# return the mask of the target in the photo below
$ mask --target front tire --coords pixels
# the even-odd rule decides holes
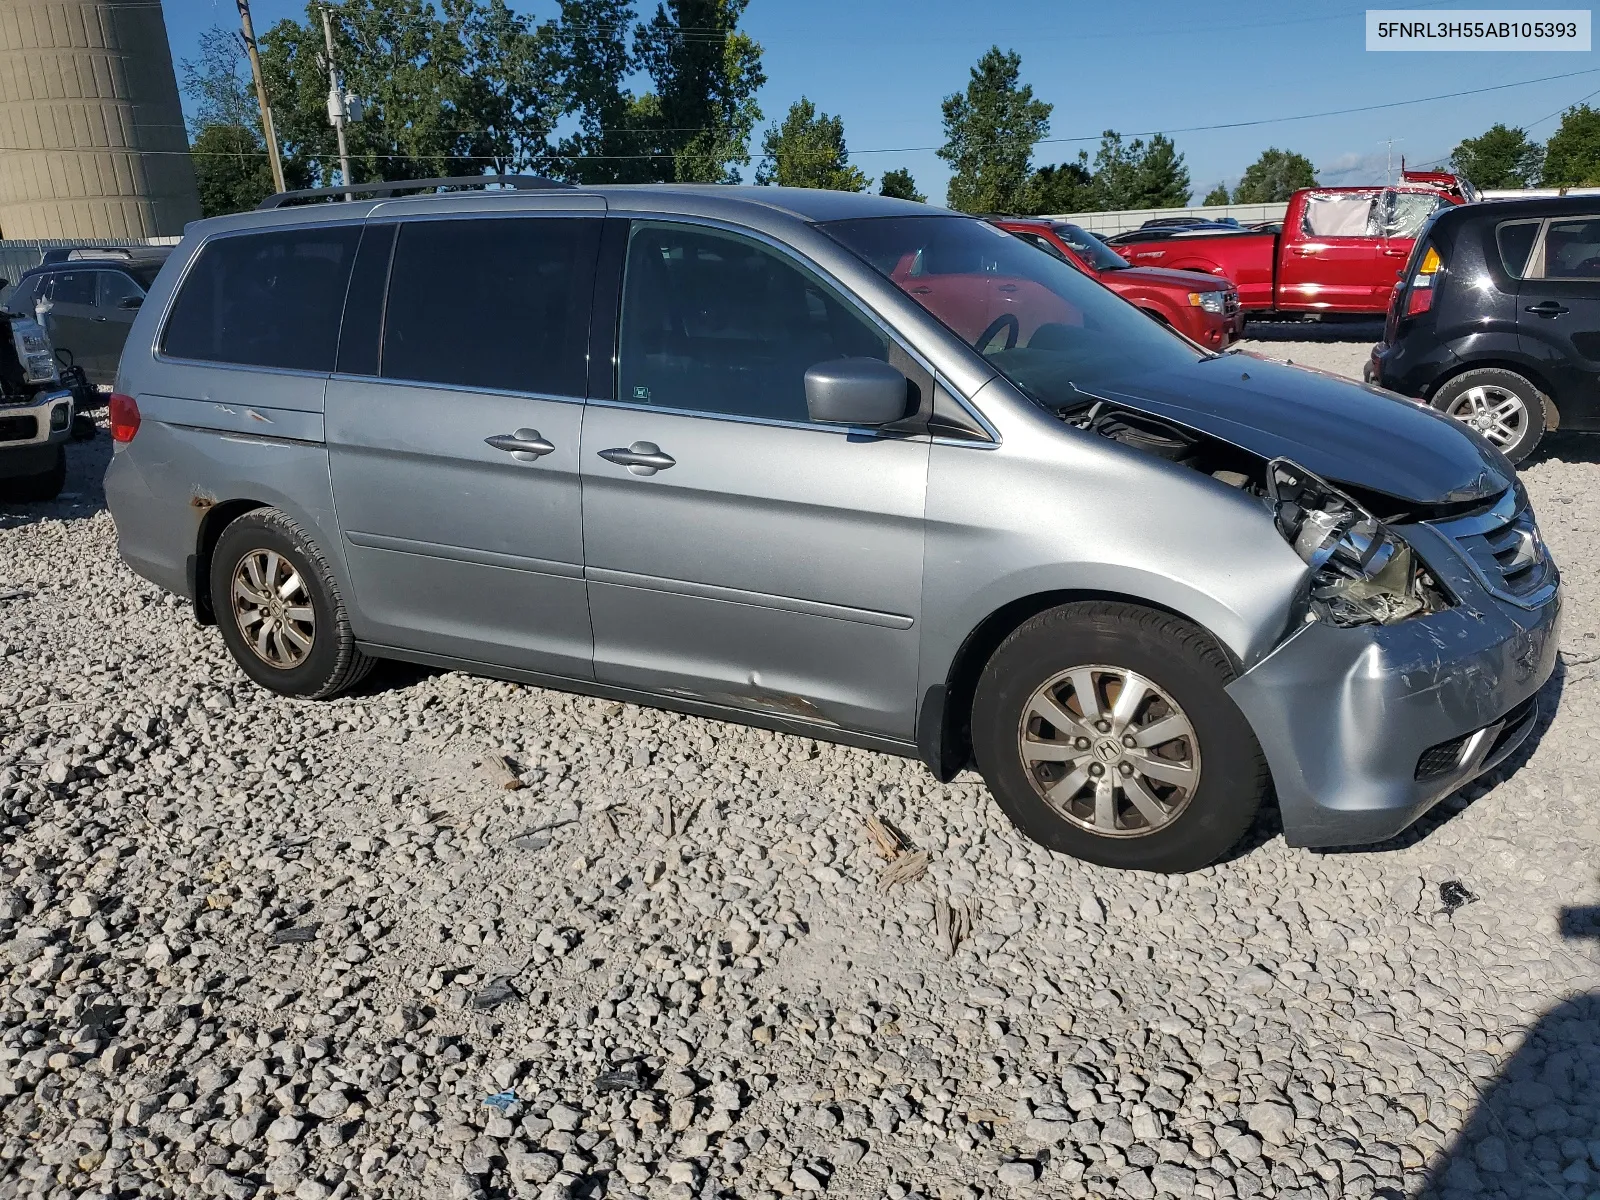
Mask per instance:
[[[11,479],[0,482],[0,500],[23,503],[46,502],[56,498],[65,486],[67,470],[65,447],[58,444],[50,466],[43,472]]]
[[[224,529],[213,550],[210,572],[211,598],[219,629],[237,665],[255,682],[281,695],[311,699],[327,699],[354,685],[369,672],[374,662],[357,649],[336,579],[320,550],[294,521],[278,509],[261,508],[243,514]]]
[[[1465,372],[1447,381],[1430,400],[1432,407],[1476,430],[1505,454],[1512,463],[1520,463],[1534,451],[1545,431],[1547,398],[1524,376],[1504,368],[1480,368]]]
[[[1024,622],[995,650],[980,679],[973,704],[972,735],[977,765],[1001,808],[1023,834],[1047,848],[1105,866],[1182,873],[1204,867],[1231,849],[1249,828],[1270,784],[1265,760],[1249,725],[1224,690],[1234,671],[1220,647],[1196,625],[1170,614],[1118,602],[1082,602],[1051,609]]]

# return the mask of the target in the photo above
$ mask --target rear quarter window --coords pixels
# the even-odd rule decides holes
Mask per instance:
[[[361,226],[342,226],[288,229],[221,237],[205,244],[184,279],[165,328],[160,348],[169,356],[194,360],[324,373],[333,369],[342,309]]]
[[[1495,229],[1495,239],[1501,262],[1507,273],[1514,278],[1524,278],[1541,223],[1538,219],[1500,223]]]

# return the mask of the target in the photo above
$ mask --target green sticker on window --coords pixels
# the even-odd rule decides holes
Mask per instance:
[[[646,401],[650,399],[651,393],[649,387],[642,385],[636,385],[633,389],[633,398],[637,400]]]

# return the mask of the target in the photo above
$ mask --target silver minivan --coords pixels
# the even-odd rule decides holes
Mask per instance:
[[[1199,868],[1231,849],[1272,796],[1291,844],[1321,846],[1381,841],[1512,752],[1529,733],[1558,649],[1559,579],[1513,469],[1486,441],[1423,406],[1326,374],[1196,347],[1057,260],[976,218],[882,197],[766,187],[584,187],[508,179],[510,186],[397,197],[395,184],[274,196],[261,211],[193,224],[138,312],[111,403],[116,451],[105,482],[123,557],[138,573],[190,599],[252,680],[289,697],[324,698],[354,685],[380,657],[434,664],[918,757],[942,780],[975,766],[1015,825],[1045,846],[1106,865],[1166,871]]]

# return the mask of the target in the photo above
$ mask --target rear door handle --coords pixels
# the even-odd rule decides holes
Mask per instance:
[[[1527,306],[1525,312],[1545,317],[1552,317],[1564,314],[1570,311],[1567,307],[1551,300],[1534,305]]]
[[[636,441],[626,448],[611,448],[598,451],[598,456],[610,462],[627,467],[630,472],[639,476],[650,476],[675,465],[677,460],[660,450],[656,444],[646,441]]]
[[[492,447],[512,454],[514,458],[524,461],[531,461],[555,451],[555,446],[543,437],[536,429],[520,428],[512,434],[497,435],[486,438],[485,442]]]

